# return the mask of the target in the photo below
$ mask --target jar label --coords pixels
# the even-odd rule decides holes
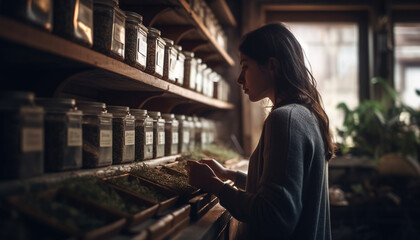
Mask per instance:
[[[163,131],[159,132],[158,133],[158,142],[159,146],[161,144],[165,144],[165,132]]]
[[[172,137],[172,144],[178,144],[178,132],[173,132]]]
[[[71,147],[78,146],[82,146],[82,129],[80,128],[68,128],[67,135],[67,146]]]
[[[189,143],[190,138],[190,134],[189,131],[184,131],[183,134],[183,143]]]
[[[112,130],[100,130],[100,147],[112,147]]]
[[[21,148],[22,152],[26,153],[27,152],[35,152],[42,151],[44,148],[44,139],[43,128],[23,128],[21,134]]]
[[[160,74],[164,73],[163,72],[164,58],[164,47],[159,45],[157,46],[156,55],[156,72]]]
[[[145,145],[152,145],[153,143],[153,131],[148,131],[147,133],[146,131],[145,138],[146,138],[145,141]]]
[[[137,46],[137,50],[136,59],[140,64],[144,66],[146,65],[147,47],[147,40],[146,36],[143,35],[141,31],[138,31]]]
[[[133,130],[128,130],[130,131],[125,131],[125,145],[134,145],[135,143],[135,131]]]

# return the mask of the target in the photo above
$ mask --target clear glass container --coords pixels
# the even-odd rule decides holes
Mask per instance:
[[[130,109],[131,114],[136,117],[135,130],[135,139],[136,137],[135,152],[136,150],[135,159],[136,161],[140,161],[154,158],[153,157],[153,120],[148,114],[147,110],[139,109]]]
[[[197,65],[196,82],[196,86],[195,90],[198,92],[202,93],[203,89],[203,77],[204,71],[207,67],[207,65],[203,63],[201,59],[197,59]]]
[[[193,122],[195,130],[195,142],[194,147],[197,148],[201,149],[202,147],[202,131],[203,133],[202,123],[200,119],[196,116],[193,116]]]
[[[209,120],[209,131],[208,140],[208,144],[213,144],[215,143],[217,131],[216,130],[216,124],[214,120]]]
[[[179,124],[178,131],[179,140],[178,145],[178,153],[183,153],[188,151],[189,150],[190,136],[190,123],[187,119],[185,115],[175,115],[175,117],[178,121]]]
[[[0,179],[19,179],[39,176],[44,173],[44,112],[43,107],[35,106],[34,101],[34,94],[30,92],[0,92],[0,151],[2,155],[0,159],[1,166],[0,171]]]
[[[175,66],[175,80],[177,85],[183,86],[184,82],[184,69],[185,57],[182,51],[182,47],[179,45],[174,45],[174,47],[177,51],[177,60]]]
[[[157,77],[161,78],[163,77],[163,73],[165,53],[165,46],[166,44],[164,40],[160,37],[161,33],[159,30],[151,27],[149,29],[148,27],[147,46],[147,61],[146,72],[147,72]]]
[[[179,123],[176,119],[174,114],[168,113],[164,113],[166,114],[162,114],[162,116],[165,120],[165,155],[167,156],[177,154],[178,152],[179,135],[178,131],[179,127]]]
[[[177,60],[178,51],[175,49],[173,40],[167,38],[163,38],[166,44],[165,47],[163,76],[163,79],[168,81],[175,82],[176,80],[176,68],[175,68]]]
[[[81,44],[88,47],[92,47],[93,43],[93,0],[68,0],[64,1],[54,1],[54,27],[53,32],[56,34]]]
[[[125,23],[126,15],[122,10],[118,8],[118,0],[94,0],[94,43],[93,48],[96,50],[119,60],[123,60],[125,51]]]
[[[153,118],[153,158],[162,157],[165,155],[165,120],[161,117],[161,113],[159,112],[154,111],[150,111],[148,112],[150,117]]]
[[[107,112],[105,103],[82,101],[78,101],[77,106],[83,113],[82,121],[83,131],[83,167],[90,168],[108,166],[112,164],[112,151],[113,137],[112,114]]]
[[[129,107],[123,106],[107,106],[108,112],[113,114],[113,164],[116,164],[133,162],[135,158],[135,117],[129,112]]]
[[[203,70],[203,75],[202,82],[203,80],[202,87],[202,91],[201,91],[204,95],[209,96],[213,94],[210,94],[210,90],[209,86],[213,83],[210,81],[210,74],[214,71],[211,68],[207,67]]]
[[[207,119],[203,118],[199,118],[199,121],[201,121],[202,128],[201,135],[201,148],[204,148],[209,145],[209,123]]]
[[[220,76],[217,72],[213,71],[209,74],[208,81],[208,96],[213,98],[214,96],[215,98],[215,85],[219,80]]]
[[[37,105],[43,106],[45,110],[44,125],[45,163],[44,163],[46,171],[61,171],[79,169],[82,167],[82,146],[83,142],[82,133],[82,112],[75,107],[75,99],[47,98],[37,98],[36,101]]]
[[[189,141],[188,150],[191,151],[195,149],[195,123],[192,116],[188,116],[187,119],[188,122],[190,127],[190,132],[189,136],[190,140]]]
[[[52,31],[53,27],[53,0],[10,0],[0,2],[2,8],[1,11],[3,13],[17,19],[22,20],[36,26],[40,27],[49,31]]]
[[[146,69],[147,43],[147,37],[148,29],[142,24],[143,18],[142,16],[134,12],[125,11],[126,17],[127,15],[126,22],[126,34],[125,38],[126,42],[125,51],[125,62],[132,66],[133,66],[143,71]]]
[[[184,57],[185,55],[184,70],[184,79],[183,86],[189,89],[194,90],[196,89],[196,85],[197,67],[197,60],[198,59],[194,58],[194,53],[192,52],[187,51],[183,51]]]

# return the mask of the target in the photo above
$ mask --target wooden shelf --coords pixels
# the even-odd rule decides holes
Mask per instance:
[[[234,105],[220,100],[208,97],[196,92],[160,79],[141,71],[122,62],[90,49],[79,45],[62,38],[49,33],[15,21],[0,15],[0,38],[10,42],[19,44],[37,50],[77,62],[77,63],[96,68],[87,72],[77,73],[78,77],[76,81],[81,84],[88,85],[94,88],[103,88],[112,90],[139,91],[139,92],[148,91],[162,92],[169,96],[179,97],[187,100],[191,102],[196,102],[213,108],[222,109],[233,109]],[[2,60],[6,57],[2,57]]]
[[[209,0],[208,3],[209,5],[216,17],[222,25],[226,26],[235,27],[237,26],[237,23],[229,7],[226,2],[226,0]]]
[[[215,38],[210,32],[201,20],[195,13],[191,8],[191,6],[185,1],[187,0],[177,0],[181,6],[190,16],[195,25],[203,35],[207,38],[210,43],[217,51],[230,66],[234,66],[235,62],[225,50],[219,46]]]

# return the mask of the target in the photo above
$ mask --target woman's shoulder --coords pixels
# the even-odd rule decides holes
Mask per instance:
[[[286,105],[273,109],[269,115],[269,117],[274,118],[288,117],[288,118],[292,117],[305,116],[311,115],[311,113],[309,109],[303,105],[292,103],[294,104],[290,104]]]

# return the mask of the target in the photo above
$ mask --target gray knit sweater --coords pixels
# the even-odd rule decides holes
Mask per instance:
[[[246,190],[237,189],[225,183],[218,195],[221,203],[240,223],[237,235],[239,239],[278,239],[331,240],[327,172],[327,164],[325,159],[323,142],[316,118],[306,107],[296,104],[290,104],[273,110],[265,121],[264,128],[258,145],[249,160],[248,176],[238,171],[235,186]]]

